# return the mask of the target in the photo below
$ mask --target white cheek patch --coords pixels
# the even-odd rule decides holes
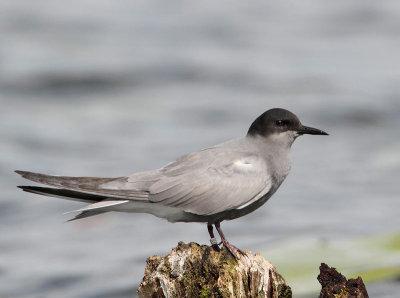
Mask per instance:
[[[286,132],[279,132],[271,134],[269,138],[272,140],[277,141],[283,141],[288,139],[289,137],[290,139],[290,132],[288,131],[284,131]]]
[[[289,147],[290,147],[297,136],[298,136],[296,132],[292,131],[284,131],[286,132],[275,133],[271,135],[268,137],[271,141],[284,146]]]

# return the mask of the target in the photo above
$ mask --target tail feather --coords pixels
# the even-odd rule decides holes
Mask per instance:
[[[29,186],[17,186],[27,192],[37,194],[56,197],[66,199],[77,201],[87,202],[92,203],[101,201],[107,199],[107,197],[99,195],[90,194],[64,189],[60,189],[47,187]]]
[[[48,185],[54,187],[28,186],[17,186],[26,192],[84,202],[92,204],[74,211],[82,211],[78,215],[67,221],[73,221],[79,219],[88,217],[111,211],[113,211],[113,206],[115,206],[134,201],[139,202],[147,202],[148,192],[136,189],[132,189],[128,187],[124,188],[118,186],[127,184],[127,177],[112,178],[80,177],[54,176],[24,171],[14,171],[23,177],[32,181]],[[108,182],[116,182],[111,188]]]
[[[106,197],[88,194],[78,192],[64,189],[49,188],[45,187],[27,186],[17,186],[27,192],[43,195],[57,197],[77,201],[87,202],[92,204],[77,210],[71,211],[66,213],[81,211],[80,213],[73,218],[67,221],[68,222],[104,213],[111,211],[108,207],[125,203],[130,201],[126,200],[111,200]]]
[[[85,211],[96,210],[96,209],[100,210],[111,211],[110,207],[122,204],[129,202],[129,200],[105,200],[103,201],[98,202],[88,205],[88,206],[69,212],[81,211]]]
[[[147,201],[148,199],[148,192],[143,190],[129,188],[129,182],[128,187],[124,188],[118,187],[109,187],[111,182],[118,185],[121,184],[127,184],[127,177],[108,178],[90,177],[80,177],[56,176],[17,170],[16,173],[29,180],[39,183],[59,188],[90,194],[122,199],[127,199]]]
[[[80,177],[60,176],[50,175],[26,171],[16,170],[15,172],[20,175],[24,178],[32,181],[57,187],[80,188],[92,188],[101,184],[113,181],[123,177],[111,178],[87,177]]]
[[[99,210],[91,210],[89,211],[84,211],[75,216],[75,217],[68,220],[66,221],[69,222],[74,221],[80,219],[97,215],[107,212],[109,211]]]

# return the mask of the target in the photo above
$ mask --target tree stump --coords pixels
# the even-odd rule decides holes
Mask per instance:
[[[328,298],[332,297],[343,298],[367,298],[369,297],[365,286],[361,277],[359,277],[356,279],[351,279],[347,280],[345,276],[344,276],[335,269],[330,267],[323,262],[320,267],[320,273],[317,278],[320,283],[322,287],[319,298]]]
[[[180,241],[178,246],[172,249],[171,253],[165,256],[153,256],[148,258],[143,280],[137,292],[140,297],[164,297],[168,298],[177,297],[258,297],[279,298],[292,297],[291,289],[286,283],[282,276],[277,273],[273,265],[258,254],[253,255],[246,250],[247,256],[240,255],[240,260],[235,259],[225,248],[218,252],[209,246],[192,243],[186,244]]]

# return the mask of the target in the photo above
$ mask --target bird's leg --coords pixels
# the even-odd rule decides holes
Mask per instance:
[[[221,250],[219,246],[218,247],[217,239],[215,237],[212,224],[209,224],[208,222],[207,226],[210,237],[211,237],[210,242],[212,246],[216,251],[220,251]]]
[[[225,237],[220,227],[220,222],[218,222],[214,224],[221,238],[223,244],[232,255],[237,259],[239,259],[238,254],[239,253],[243,255],[246,255],[246,253],[236,247],[228,242]]]

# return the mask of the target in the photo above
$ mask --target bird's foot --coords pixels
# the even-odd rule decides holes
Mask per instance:
[[[215,249],[213,250],[219,251],[217,252],[221,251],[221,248],[220,248],[216,238],[215,239],[214,237],[210,239],[211,246]]]
[[[238,255],[240,254],[244,256],[248,256],[247,255],[245,252],[238,248],[226,241],[222,241],[223,246],[225,246],[230,253],[237,259],[239,260],[239,259]]]

